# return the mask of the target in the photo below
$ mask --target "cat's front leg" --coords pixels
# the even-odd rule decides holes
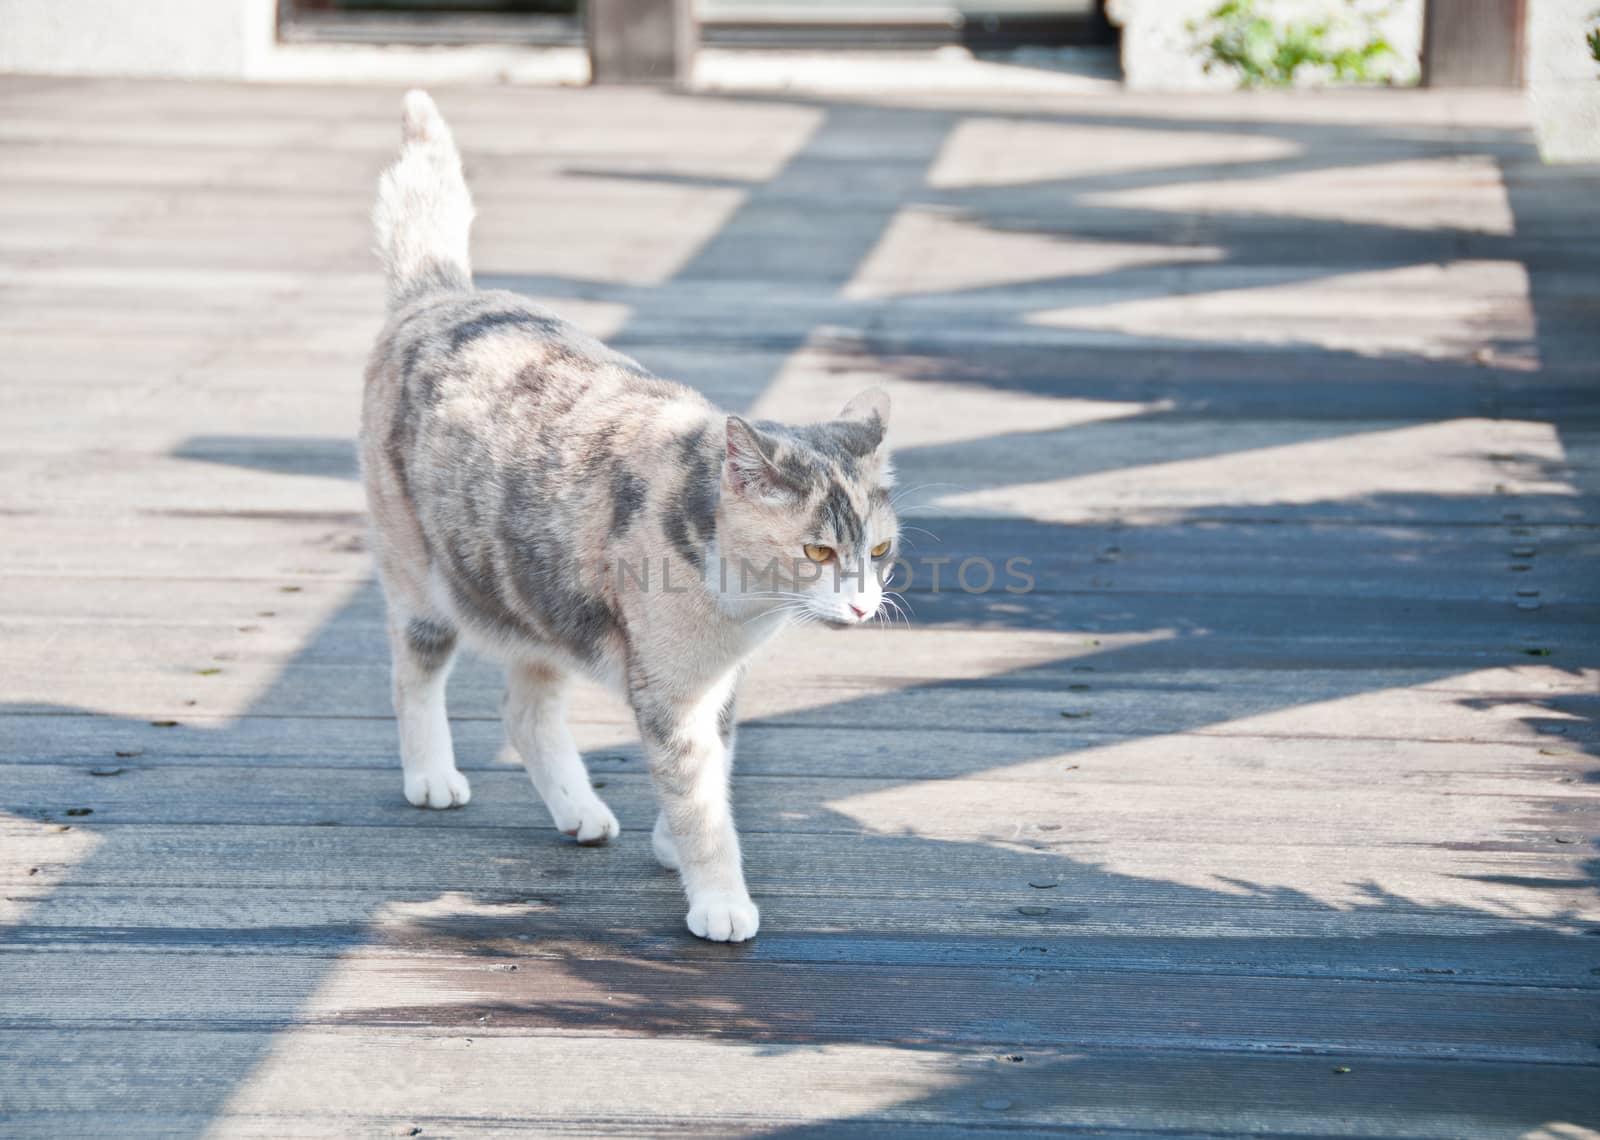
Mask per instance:
[[[676,698],[635,686],[631,695],[662,811],[655,839],[657,857],[670,865],[675,861],[688,899],[687,925],[695,935],[714,941],[744,941],[756,935],[760,915],[749,895],[742,871],[740,847],[729,800],[731,707],[733,674],[693,699]]]
[[[456,652],[457,636],[455,629],[441,621],[391,613],[392,693],[399,731],[405,796],[413,806],[440,809],[463,806],[471,799],[469,783],[456,767],[445,702],[446,681]]]

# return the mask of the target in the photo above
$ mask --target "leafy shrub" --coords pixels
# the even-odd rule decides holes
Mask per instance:
[[[1270,0],[1224,0],[1208,17],[1188,25],[1208,73],[1219,67],[1232,68],[1242,87],[1290,87],[1304,68],[1319,73],[1335,82],[1388,82],[1392,73],[1382,65],[1399,57],[1381,32],[1381,24],[1390,11],[1361,6],[1357,0],[1337,0],[1329,17],[1319,20],[1286,20],[1275,17]]]

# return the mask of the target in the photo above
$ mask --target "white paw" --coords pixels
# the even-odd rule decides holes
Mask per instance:
[[[659,817],[652,833],[652,848],[655,858],[662,867],[671,870],[680,870],[681,862],[675,843],[666,825],[664,817]]]
[[[594,846],[602,845],[617,837],[620,833],[620,825],[611,810],[597,797],[591,796],[587,800],[577,803],[568,802],[558,808],[552,804],[551,810],[558,829],[565,835],[574,838],[579,845]]]
[[[417,807],[445,809],[467,805],[472,795],[466,778],[454,768],[447,768],[404,774],[404,794],[409,803]]]
[[[725,942],[740,942],[754,937],[759,927],[759,910],[747,896],[711,895],[693,902],[687,916],[687,927],[698,937],[712,941]]]

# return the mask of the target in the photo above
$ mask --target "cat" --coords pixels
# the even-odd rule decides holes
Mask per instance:
[[[506,664],[505,731],[560,831],[581,844],[603,844],[620,834],[617,819],[596,793],[563,716],[569,678],[583,674],[621,691],[633,709],[660,807],[651,840],[655,856],[682,876],[691,933],[715,941],[743,941],[757,934],[759,913],[748,892],[729,800],[735,692],[742,665],[762,643],[795,621],[859,626],[878,614],[899,538],[885,434],[890,406],[881,388],[864,391],[830,422],[792,427],[722,413],[691,388],[665,381],[518,294],[474,290],[467,253],[473,206],[452,134],[429,96],[416,90],[404,97],[400,158],[381,178],[373,225],[387,280],[389,319],[373,350],[365,377],[361,454],[376,564],[386,599],[405,797],[419,808],[467,805],[471,788],[455,763],[445,704],[446,677],[462,640]]]

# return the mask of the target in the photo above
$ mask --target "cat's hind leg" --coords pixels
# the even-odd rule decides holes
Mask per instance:
[[[652,834],[652,849],[657,862],[665,869],[676,871],[681,869],[681,859],[678,853],[676,843],[672,836],[670,821],[665,811],[661,811],[658,815]]]
[[[554,666],[525,662],[508,666],[504,723],[508,740],[520,754],[530,778],[548,808],[558,830],[585,846],[605,844],[621,831],[615,816],[593,789],[588,772],[565,720],[566,675]]]
[[[470,785],[456,767],[446,708],[446,682],[456,653],[457,633],[453,626],[439,619],[408,615],[392,607],[389,628],[392,657],[393,700],[399,728],[405,797],[413,806],[440,809],[463,806],[470,800]]]

